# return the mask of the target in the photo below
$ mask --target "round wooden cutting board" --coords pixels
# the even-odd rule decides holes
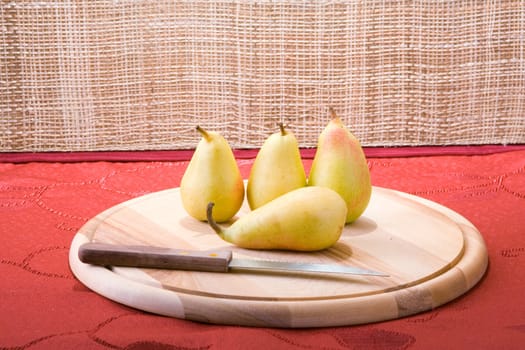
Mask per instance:
[[[470,222],[452,210],[425,199],[397,191],[374,187],[370,203],[364,214],[355,222],[346,226],[340,240],[332,247],[326,250],[312,253],[252,250],[238,248],[221,240],[207,224],[189,217],[183,208],[178,188],[153,193],[122,203],[103,212],[86,223],[75,236],[70,249],[69,262],[74,275],[89,288],[110,299],[138,309],[163,315],[209,323],[277,327],[313,327],[349,325],[394,319],[435,308],[463,294],[475,285],[485,273],[488,262],[487,250],[479,232]],[[269,272],[242,272],[216,273],[114,267],[108,268],[81,263],[78,257],[78,246],[90,241],[120,244],[147,245],[197,250],[220,249],[232,250],[235,258],[344,264],[385,272],[389,277],[324,274]],[[237,216],[250,210],[245,202]]]

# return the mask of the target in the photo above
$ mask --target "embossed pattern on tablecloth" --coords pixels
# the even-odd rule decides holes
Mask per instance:
[[[30,163],[22,164],[0,163],[0,228],[2,245],[0,260],[0,349],[193,349],[318,349],[492,349],[496,348],[517,349],[525,345],[525,303],[523,299],[525,284],[525,150],[495,154],[468,156],[464,155],[400,158],[369,158],[373,184],[403,191],[427,198],[447,206],[464,216],[477,227],[485,239],[489,253],[490,265],[486,275],[478,285],[462,297],[434,310],[396,320],[359,326],[297,330],[210,325],[153,315],[123,306],[90,291],[73,276],[68,266],[68,253],[70,241],[81,226],[98,213],[120,202],[152,192],[178,186],[188,161],[160,162],[142,162]],[[247,176],[253,159],[238,159],[243,176]],[[308,170],[312,159],[305,159],[305,164]]]

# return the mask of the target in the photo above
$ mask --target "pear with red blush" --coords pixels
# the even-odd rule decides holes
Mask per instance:
[[[351,223],[361,216],[367,207],[370,200],[372,189],[370,174],[365,154],[359,141],[345,126],[334,110],[330,107],[331,120],[319,136],[317,148],[309,175],[308,186],[321,186],[330,188],[340,194],[346,203],[348,209],[346,223]]]

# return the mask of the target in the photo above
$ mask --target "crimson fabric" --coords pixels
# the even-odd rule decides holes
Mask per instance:
[[[42,162],[63,162],[108,161],[120,162],[139,161],[178,161],[190,159],[193,152],[193,150],[162,151],[111,151],[89,152],[0,152],[0,161],[16,163],[22,163],[35,161]],[[431,146],[409,147],[366,147],[364,150],[367,157],[401,157],[420,156],[443,155],[470,155],[474,154],[481,155],[525,149],[525,145],[490,145],[468,146]],[[256,157],[258,149],[241,149],[233,151],[237,159],[250,159]],[[306,148],[301,150],[301,156],[305,159],[314,158],[316,148]]]
[[[356,326],[295,330],[211,325],[153,315],[118,304],[87,289],[70,273],[67,256],[71,239],[83,224],[98,213],[123,201],[152,192],[178,186],[187,164],[187,157],[174,161],[117,161],[0,163],[0,229],[1,235],[0,288],[0,349],[306,349],[522,349],[525,345],[525,182],[525,149],[495,153],[482,151],[474,155],[461,154],[408,157],[368,157],[374,185],[396,189],[430,199],[449,207],[469,219],[482,233],[489,251],[489,269],[480,283],[464,296],[434,310],[396,320]],[[248,175],[254,155],[239,158],[239,165],[244,176]],[[312,162],[310,157],[304,160],[308,170]]]

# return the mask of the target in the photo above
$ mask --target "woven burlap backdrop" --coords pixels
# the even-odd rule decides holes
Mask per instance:
[[[198,139],[196,125],[221,132],[235,148],[259,147],[269,134],[276,131],[281,120],[296,134],[302,147],[314,147],[319,133],[329,120],[327,109],[332,105],[365,146],[525,143],[525,1],[492,0],[434,1],[231,1],[116,0],[108,1],[76,0],[44,1],[1,1],[0,38],[0,151],[52,151],[172,149],[194,148]]]

